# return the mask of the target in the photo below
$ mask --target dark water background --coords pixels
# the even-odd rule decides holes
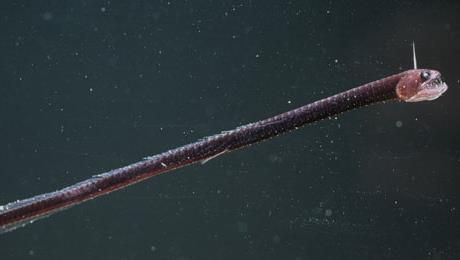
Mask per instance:
[[[411,67],[411,41],[416,41],[419,66],[440,69],[450,89],[437,101],[412,104],[392,103],[363,108],[225,156],[205,164],[185,168],[86,203],[0,237],[0,259],[388,259],[460,259],[460,132],[459,113],[460,3],[456,1],[185,1],[0,1],[0,204],[60,188],[99,173],[134,162],[142,158],[242,124],[257,120]]]

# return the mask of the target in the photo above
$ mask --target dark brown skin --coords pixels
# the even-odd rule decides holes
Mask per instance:
[[[10,203],[0,207],[0,233],[8,232],[43,217],[72,206],[166,172],[199,162],[203,163],[222,154],[257,143],[298,128],[304,125],[337,115],[345,111],[376,103],[395,99],[408,102],[414,102],[435,99],[447,90],[447,85],[441,81],[439,72],[433,70],[419,69],[417,70],[410,70],[381,79],[323,99],[267,119],[244,125],[232,130],[223,132],[151,157],[139,162],[95,176],[57,191]]]

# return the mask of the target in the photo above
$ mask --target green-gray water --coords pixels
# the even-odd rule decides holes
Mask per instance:
[[[373,259],[455,259],[460,257],[460,174],[460,126],[458,119],[460,36],[460,3],[453,1],[188,1],[1,1],[0,9],[0,204],[61,188],[94,175],[212,134],[273,115],[412,67],[411,42],[416,42],[419,67],[439,69],[450,88],[439,100],[414,104],[390,103],[362,108],[208,162],[169,173],[73,208],[26,227],[0,236],[0,259]]]

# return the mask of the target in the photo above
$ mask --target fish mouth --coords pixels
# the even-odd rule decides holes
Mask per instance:
[[[443,93],[447,91],[448,87],[446,83],[442,81],[441,77],[439,76],[435,78],[427,81],[421,84],[416,94],[408,99],[404,101],[409,102],[429,101],[434,100],[441,96]]]

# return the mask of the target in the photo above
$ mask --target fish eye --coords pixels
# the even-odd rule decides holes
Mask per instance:
[[[426,71],[422,71],[424,72],[421,72],[420,76],[423,81],[425,81],[429,79],[431,75],[430,72]]]

